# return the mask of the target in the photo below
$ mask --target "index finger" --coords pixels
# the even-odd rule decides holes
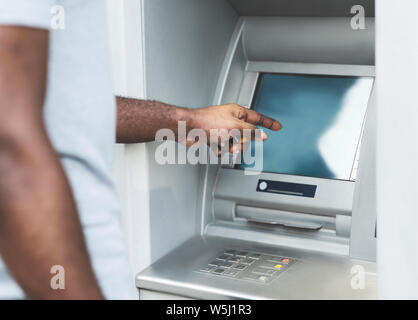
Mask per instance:
[[[240,120],[242,120],[251,124],[263,127],[270,130],[277,131],[281,129],[282,127],[281,123],[276,120],[273,119],[264,115],[253,110],[243,108],[243,110],[240,110]]]

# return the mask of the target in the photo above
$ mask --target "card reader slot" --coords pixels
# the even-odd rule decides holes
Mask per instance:
[[[235,214],[237,218],[243,218],[249,221],[277,225],[282,225],[288,227],[315,230],[323,228],[335,230],[336,222],[336,218],[331,216],[323,216],[299,213],[280,210],[253,207],[237,205],[235,209]]]

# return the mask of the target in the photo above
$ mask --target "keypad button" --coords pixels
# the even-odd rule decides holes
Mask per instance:
[[[270,278],[267,276],[259,276],[257,280],[263,282],[267,282]]]
[[[250,258],[255,259],[259,259],[261,256],[261,254],[255,253],[249,253],[247,257]]]
[[[261,275],[266,275],[271,276],[275,274],[277,272],[274,270],[263,268],[257,267],[252,270],[252,274],[253,273]]]
[[[218,257],[217,258],[217,259],[222,260],[226,260],[230,257],[227,255],[223,254]]]
[[[238,251],[234,254],[236,254],[236,256],[242,257],[246,257],[249,253],[246,251]]]
[[[234,255],[235,254],[235,250],[229,249],[231,250],[227,250],[223,253],[229,255]]]
[[[204,272],[208,272],[208,273],[212,271],[214,268],[213,266],[207,266],[200,269],[200,271]]]
[[[282,263],[283,257],[281,257],[269,256],[267,259],[267,261],[275,263]]]
[[[279,264],[275,262],[264,262],[259,266],[262,268],[266,268],[270,269],[279,270],[283,268],[283,265],[281,264]]]
[[[258,280],[258,279],[260,275],[256,274],[249,274],[244,277],[245,279],[254,280]]]
[[[234,264],[234,263],[226,261],[222,263],[221,266],[225,268],[231,268]]]
[[[245,259],[241,259],[240,262],[241,263],[250,265],[250,264],[254,263],[255,260],[253,259],[247,258],[243,258]]]
[[[268,282],[270,279],[270,277],[265,275],[250,274],[245,276],[245,279],[252,280],[259,282],[264,283]]]
[[[225,271],[226,270],[222,268],[218,268],[214,270],[213,269],[213,273],[218,274],[223,274]]]
[[[239,271],[233,270],[225,270],[223,274],[227,276],[235,276],[237,275]]]
[[[234,269],[243,270],[247,268],[247,265],[241,264],[237,264],[233,265],[233,267]]]
[[[240,258],[234,256],[230,257],[227,261],[234,262],[239,262],[240,260]]]

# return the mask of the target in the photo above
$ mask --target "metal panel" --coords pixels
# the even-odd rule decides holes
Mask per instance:
[[[376,264],[360,261],[352,260],[347,257],[303,250],[292,249],[282,246],[261,245],[248,241],[237,241],[230,239],[210,237],[191,239],[136,277],[137,288],[163,292],[178,296],[205,299],[376,299]],[[293,258],[299,260],[290,268],[281,274],[278,279],[268,285],[248,282],[237,279],[228,279],[214,275],[208,275],[194,272],[225,248],[230,248],[253,251]],[[359,270],[363,271],[365,285],[363,289],[351,286],[352,277],[356,275],[353,271]]]
[[[375,66],[358,65],[332,64],[299,63],[279,62],[264,62],[250,61],[247,65],[247,72],[273,73],[302,74],[319,75],[342,76],[375,76]]]
[[[369,17],[366,21],[366,30],[352,30],[350,20],[346,18],[322,18],[250,17],[246,19],[243,35],[245,52],[249,61],[265,61],[288,62],[317,63],[374,65],[375,54],[374,49],[374,19]]]
[[[215,199],[221,199],[233,201],[238,204],[290,211],[302,213],[335,216],[336,214],[351,215],[354,182],[322,179],[316,178],[268,173],[262,173],[257,176],[245,176],[243,170],[221,168],[214,195]],[[274,180],[287,182],[317,185],[317,190],[315,198],[299,197],[293,197],[288,195],[257,192],[257,188],[259,179],[266,180]]]
[[[237,204],[235,212],[237,218],[243,218],[249,221],[258,222],[275,225],[283,225],[289,227],[312,230],[318,230],[324,227],[324,228],[335,229],[336,220],[335,217],[331,217],[315,215],[308,215],[280,210],[267,209],[238,205]]]
[[[350,249],[350,255],[354,258],[376,261],[376,239],[375,235],[376,229],[376,139],[376,93],[374,87],[366,118],[359,161],[359,166],[357,170],[357,176],[354,195],[352,218]]]
[[[249,222],[243,219],[237,218],[233,222],[221,221],[219,220],[211,223],[207,226],[205,235],[209,236],[222,237],[230,239],[255,242],[261,244],[273,246],[285,246],[290,248],[348,256],[349,252],[349,240],[346,236],[342,237],[338,236],[335,230],[325,229],[314,230],[290,228],[278,225],[273,225]]]
[[[351,8],[356,5],[363,5],[367,17],[374,17],[375,9],[375,0],[288,0],[228,0],[239,14],[245,16],[288,16],[311,17],[347,17],[352,16],[351,12]]]

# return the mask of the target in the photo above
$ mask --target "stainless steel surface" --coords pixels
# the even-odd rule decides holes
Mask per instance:
[[[366,26],[365,30],[352,30],[349,18],[340,18],[279,17],[246,17],[243,33],[243,43],[246,56],[249,61],[264,61],[287,62],[343,64],[364,65],[375,65],[374,42],[374,18],[367,18],[365,22]]]
[[[262,173],[256,176],[246,176],[243,170],[220,168],[217,183],[214,192],[215,203],[219,199],[242,205],[311,214],[334,216],[337,214],[351,215],[352,201],[354,186],[354,182],[337,180],[333,180],[271,173]],[[315,198],[290,196],[288,195],[257,192],[258,180],[269,180],[296,183],[316,185],[317,187]],[[233,215],[233,211],[215,212],[215,216],[219,219],[232,220]]]
[[[375,12],[375,1],[373,0],[318,0],[235,0],[228,0],[234,8],[240,15],[247,16],[286,16],[309,17],[335,17],[339,16],[344,17],[350,17],[354,15],[351,12],[351,7],[355,5],[362,5],[365,9],[365,13],[367,17],[374,16]]]
[[[361,65],[333,64],[307,63],[272,62],[265,62],[249,61],[246,70],[248,72],[259,72],[264,73],[268,72],[279,73],[302,74],[323,75],[358,76],[366,76],[375,77],[375,66]]]
[[[376,261],[376,248],[377,244],[376,233],[377,214],[376,201],[376,114],[377,110],[376,99],[376,89],[374,87],[369,107],[364,128],[359,160],[353,201],[350,247],[350,256],[361,259]]]
[[[139,299],[142,300],[191,300],[191,298],[187,298],[182,296],[168,294],[166,293],[148,290],[144,289],[140,290],[140,295]]]
[[[250,221],[268,223],[268,224],[289,226],[292,227],[306,229],[318,230],[322,228],[326,228],[335,230],[336,220],[334,217],[330,217],[317,215],[307,215],[294,212],[290,212],[281,210],[277,210],[237,205],[235,211],[236,217],[246,219]]]
[[[374,263],[352,260],[345,256],[318,253],[277,246],[260,245],[254,242],[249,242],[213,237],[202,238],[198,237],[189,240],[181,246],[174,250],[137,276],[136,283],[138,288],[186,297],[201,299],[376,299],[376,267]],[[243,249],[299,259],[294,265],[268,285],[194,272],[225,248]],[[356,276],[365,276],[364,289],[356,289]],[[357,270],[364,270],[364,273],[356,274]]]
[[[341,255],[348,255],[349,251],[349,238],[338,236],[336,231],[324,228],[317,230],[290,228],[278,225],[274,225],[258,223],[253,223],[243,219],[237,218],[232,222],[217,220],[208,224],[205,230],[205,235],[252,242],[256,238],[258,243],[276,246],[285,246],[301,250],[306,250]]]

